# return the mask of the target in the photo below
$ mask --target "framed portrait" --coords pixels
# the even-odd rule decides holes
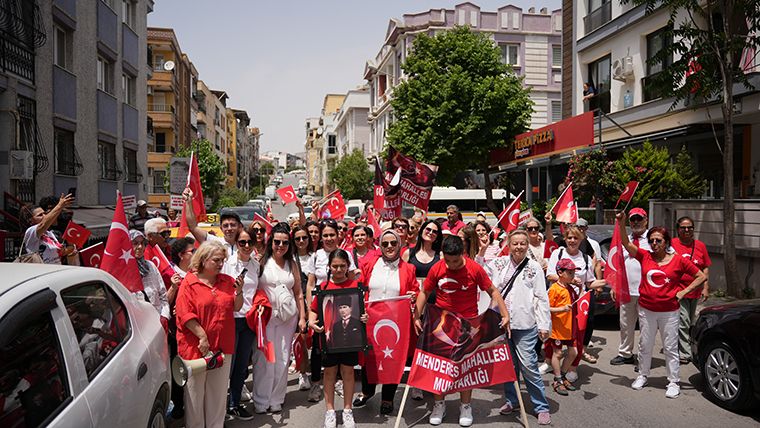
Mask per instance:
[[[325,327],[325,331],[319,335],[320,350],[325,353],[335,353],[359,351],[366,351],[372,348],[367,343],[366,325],[359,318],[365,313],[364,298],[367,289],[360,281],[355,288],[322,290],[318,288],[315,291],[318,301],[318,316],[321,324]]]

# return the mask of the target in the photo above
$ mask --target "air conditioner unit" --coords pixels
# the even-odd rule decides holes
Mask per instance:
[[[627,76],[633,76],[634,69],[633,58],[630,56],[626,56],[622,58],[623,66],[623,74]]]
[[[31,151],[10,151],[11,159],[10,178],[20,180],[30,180],[34,178],[34,153]]]
[[[613,79],[618,80],[622,80],[622,81],[626,80],[624,74],[624,66],[623,61],[622,59],[618,59],[613,62],[612,67],[612,75]]]

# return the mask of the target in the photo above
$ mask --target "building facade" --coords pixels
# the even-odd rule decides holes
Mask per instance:
[[[537,13],[533,7],[527,11],[512,5],[504,6],[493,12],[482,11],[478,5],[469,2],[456,5],[453,9],[432,9],[426,12],[404,15],[402,20],[391,18],[382,47],[376,57],[366,62],[364,76],[370,87],[370,108],[368,118],[370,129],[370,137],[367,152],[370,157],[385,149],[385,131],[393,120],[393,114],[390,105],[394,89],[405,77],[401,67],[418,34],[423,33],[432,37],[439,31],[450,29],[457,25],[468,25],[476,32],[488,33],[501,51],[503,62],[510,64],[517,75],[525,77],[523,86],[532,87],[531,98],[535,104],[531,124],[532,130],[562,119],[562,10],[548,12],[545,7]]]
[[[335,118],[335,130],[337,141],[337,148],[339,157],[352,153],[354,149],[359,149],[365,158],[369,156],[369,145],[370,129],[368,121],[370,95],[368,86],[360,89],[348,91],[343,103]]]

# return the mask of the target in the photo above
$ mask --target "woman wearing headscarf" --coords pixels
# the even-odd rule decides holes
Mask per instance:
[[[411,297],[409,308],[411,312],[411,305],[415,300],[420,287],[416,279],[415,267],[400,259],[401,246],[402,242],[399,234],[394,229],[388,229],[382,233],[380,241],[381,253],[363,264],[361,276],[369,291],[365,296],[365,301],[371,301],[392,298],[406,295]],[[362,391],[353,402],[354,407],[362,407],[375,393],[376,385],[369,382],[366,369],[362,367]],[[382,386],[382,399],[380,410],[381,414],[387,414],[393,411],[393,400],[398,384],[388,384]],[[409,356],[413,352],[416,336],[410,327],[410,339]]]
[[[165,285],[158,269],[152,262],[145,260],[144,256],[146,247],[148,243],[143,233],[135,229],[131,229],[129,233],[135,257],[143,284],[144,290],[133,293],[137,298],[146,300],[152,304],[160,316],[160,321],[165,330],[168,332],[168,322],[171,317],[169,302]]]

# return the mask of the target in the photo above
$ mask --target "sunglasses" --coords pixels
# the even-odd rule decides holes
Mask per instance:
[[[398,241],[385,241],[381,243],[382,246],[386,248],[390,246],[393,247],[399,246],[398,245]]]
[[[182,254],[188,254],[186,253],[195,254],[196,250],[195,247],[194,249],[182,252]]]
[[[426,228],[423,230],[429,234],[433,235],[437,235],[438,234],[438,230],[430,228]]]
[[[341,231],[348,231],[348,228],[346,227],[338,227],[338,230]]]
[[[527,227],[526,230],[529,231],[538,231],[541,229],[538,227]]]
[[[648,240],[648,241],[650,244],[654,243],[658,244],[662,244],[664,241],[663,239],[659,238],[653,238]]]
[[[171,235],[171,231],[167,230],[166,230],[159,233],[162,237],[167,238],[169,238]]]
[[[395,226],[394,224],[394,229],[400,229],[405,230],[403,229],[408,229],[409,226],[405,224],[396,224]]]
[[[266,231],[266,229],[264,228],[260,228],[254,227],[253,230],[256,233],[265,233]]]
[[[694,226],[680,226],[679,229],[682,230],[694,230]]]
[[[643,220],[644,218],[644,217],[637,215],[633,215],[635,216],[630,217],[630,221],[635,222],[639,222]]]
[[[282,240],[274,239],[273,242],[274,245],[279,246],[288,246],[290,242],[287,240]]]
[[[256,241],[255,239],[252,239],[248,240],[239,240],[238,239],[237,244],[242,247],[247,246],[253,247],[254,245],[255,247]]]
[[[307,236],[301,236],[297,237],[294,237],[293,240],[297,242],[308,241],[309,239],[309,237]]]

